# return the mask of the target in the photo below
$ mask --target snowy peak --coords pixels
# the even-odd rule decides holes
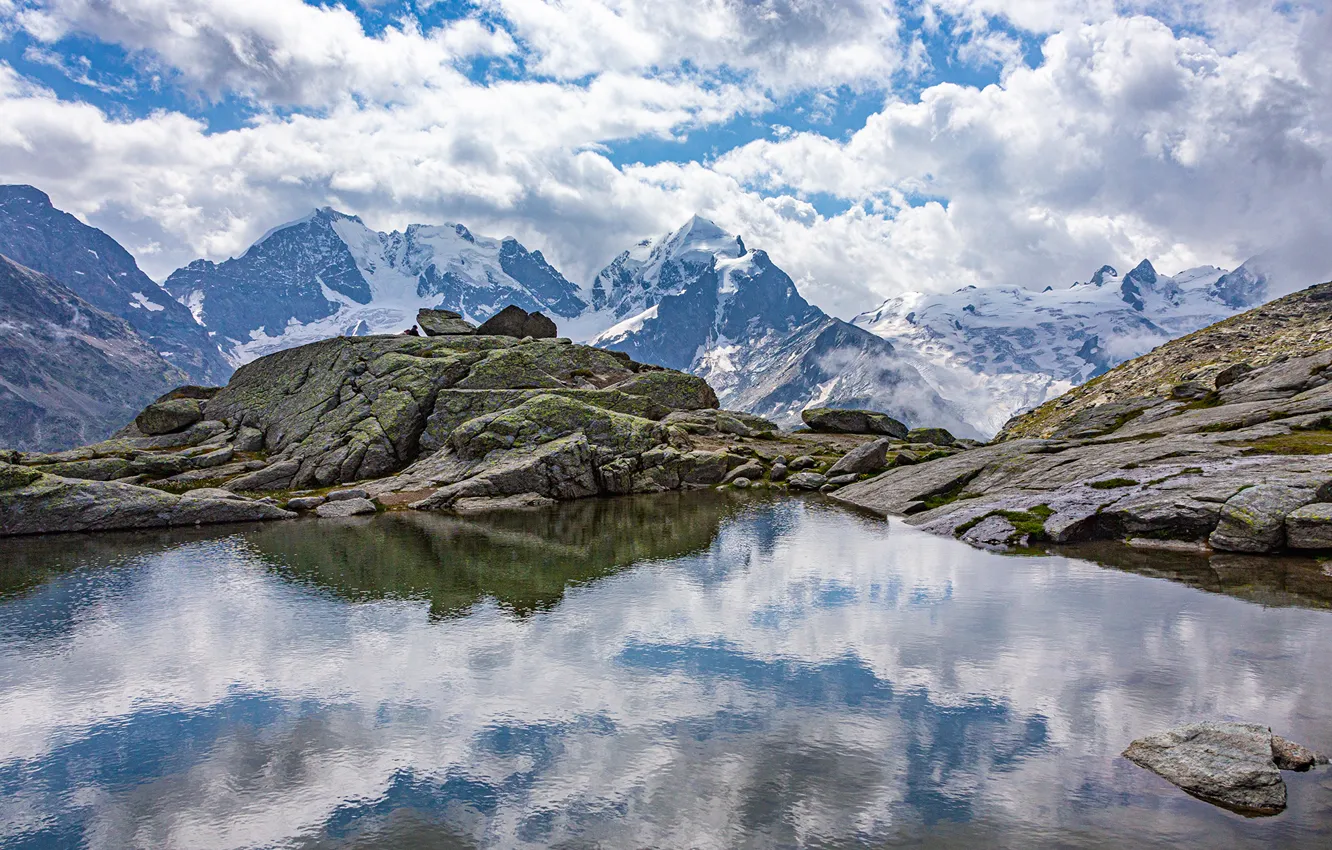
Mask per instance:
[[[458,222],[441,225],[411,224],[403,231],[377,232],[357,217],[325,206],[305,217],[270,230],[241,256],[219,263],[196,261],[174,272],[165,283],[168,290],[217,336],[237,364],[266,353],[339,334],[397,333],[411,326],[420,308],[452,309],[481,322],[510,303],[558,317],[575,317],[586,308],[575,287],[537,252],[530,252],[514,238],[496,239],[479,236]]]

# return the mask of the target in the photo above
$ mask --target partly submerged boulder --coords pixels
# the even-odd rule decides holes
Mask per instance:
[[[1256,724],[1227,722],[1203,722],[1184,726],[1133,741],[1122,755],[1136,764],[1154,772],[1200,799],[1246,814],[1273,815],[1285,810],[1287,797],[1278,762],[1290,769],[1307,769],[1318,759],[1311,751],[1273,735],[1268,727]]]
[[[862,434],[878,434],[893,437],[897,439],[907,439],[908,429],[903,423],[882,413],[866,410],[823,408],[811,408],[802,412],[801,417],[805,424],[814,431],[833,433]]]

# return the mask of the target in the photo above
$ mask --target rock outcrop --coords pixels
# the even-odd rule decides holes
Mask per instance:
[[[1318,756],[1304,747],[1274,735],[1268,727],[1256,724],[1225,722],[1209,722],[1192,724],[1133,741],[1122,755],[1140,766],[1156,773],[1191,794],[1208,802],[1250,815],[1276,815],[1286,808],[1287,792],[1280,770],[1308,770],[1319,760]]]
[[[461,314],[453,311],[438,309],[420,309],[417,315],[417,325],[426,336],[467,335],[477,333],[477,328],[464,320]]]
[[[910,524],[988,546],[1124,538],[1140,545],[1209,547],[1222,551],[1265,554],[1292,548],[1321,548],[1328,540],[1326,512],[1316,506],[1332,501],[1332,285],[1324,283],[1168,344],[1010,423],[997,442],[924,465],[897,468],[839,491],[834,498],[884,514],[903,515]],[[992,517],[1005,519],[1012,530],[1004,534]]]
[[[541,313],[536,311],[530,313],[515,305],[509,305],[482,324],[477,330],[479,334],[509,336],[520,339],[530,337],[536,339],[551,339],[557,336],[557,326],[553,321]]]
[[[794,457],[792,488],[831,490],[892,464],[949,456],[959,449],[908,444],[849,434],[785,434],[760,416],[720,410],[713,388],[696,376],[634,362],[623,354],[554,339],[442,332],[434,336],[359,336],[334,338],[269,355],[240,368],[224,388],[184,387],[162,396],[110,440],[58,454],[8,453],[7,462],[34,481],[14,486],[0,520],[0,533],[26,533],[287,516],[279,507],[329,518],[411,507],[474,512],[597,495],[659,492],[704,487],[786,487],[787,457]],[[107,511],[74,516],[65,503],[82,498],[107,500]]]

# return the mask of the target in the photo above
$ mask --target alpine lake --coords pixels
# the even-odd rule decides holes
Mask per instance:
[[[1199,801],[1119,755],[1132,739],[1190,721],[1255,721],[1322,752],[1332,752],[1332,561],[1138,551],[1120,545],[1012,554],[987,552],[811,498],[711,491],[569,502],[551,509],[467,518],[419,512],[156,532],[62,535],[0,541],[0,848],[774,848],[778,847],[1205,848],[1332,847],[1332,770],[1285,775],[1290,803],[1280,816],[1250,819]]]

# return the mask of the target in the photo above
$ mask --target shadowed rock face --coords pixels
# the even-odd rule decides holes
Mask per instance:
[[[188,310],[140,270],[132,256],[109,235],[52,206],[49,196],[29,185],[0,186],[0,253],[57,281],[100,310],[127,321],[152,351],[160,353],[192,381],[203,384],[219,384],[233,371],[216,344]]]
[[[557,328],[554,322],[539,312],[530,313],[515,305],[509,305],[481,325],[477,330],[478,334],[500,335],[518,338],[551,339],[557,336]]]
[[[897,469],[840,491],[835,498],[885,514],[905,515],[913,525],[987,545],[1023,545],[1040,541],[1062,543],[1101,539],[1128,539],[1140,545],[1190,545],[1231,552],[1261,554],[1314,547],[1331,538],[1332,519],[1315,506],[1332,501],[1332,284],[1322,284],[1198,332],[1131,362],[1010,424],[1000,442],[926,465]],[[1011,531],[994,540],[997,521],[986,525],[987,534],[967,534],[995,517],[1008,521]],[[1189,392],[1178,392],[1180,382],[1189,383]]]
[[[106,438],[134,417],[146,403],[187,378],[185,374],[166,361],[122,319],[97,308],[54,279],[0,256],[0,365],[0,438],[6,448],[34,451],[56,451]]]

